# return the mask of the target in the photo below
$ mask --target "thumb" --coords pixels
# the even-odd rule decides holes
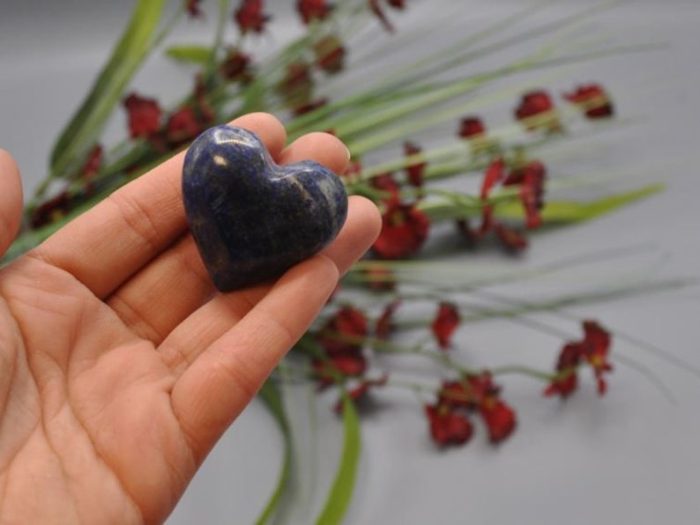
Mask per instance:
[[[0,256],[2,256],[13,241],[18,231],[20,225],[23,202],[21,179],[14,159],[5,151],[0,148]]]

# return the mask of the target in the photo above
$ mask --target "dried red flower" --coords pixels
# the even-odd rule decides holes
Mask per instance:
[[[563,97],[570,102],[578,106],[589,119],[597,119],[608,118],[614,116],[614,108],[611,100],[605,89],[600,84],[589,84],[578,86],[574,92],[564,93]]]
[[[599,395],[604,395],[607,389],[607,384],[604,378],[604,374],[613,370],[612,364],[608,360],[611,342],[611,334],[595,321],[587,320],[583,322],[585,351],[582,356],[593,369],[596,378],[598,391]]]
[[[186,0],[185,5],[189,18],[200,18],[203,14],[200,4],[201,4],[201,0]]]
[[[340,379],[346,377],[358,377],[363,375],[367,368],[367,363],[366,358],[359,352],[354,353],[345,353],[329,357],[325,359],[313,359],[312,364],[313,374],[318,382],[318,388],[323,389],[334,384]]]
[[[131,138],[150,138],[157,134],[160,128],[160,123],[162,111],[157,101],[154,99],[143,97],[136,93],[132,93],[124,99],[123,104],[127,112],[128,123],[129,131]]]
[[[524,124],[529,131],[540,129],[551,132],[560,130],[561,126],[551,96],[545,90],[534,90],[523,95],[519,104],[515,111],[516,118]]]
[[[271,19],[270,15],[263,12],[264,8],[263,4],[263,0],[242,0],[240,5],[234,14],[234,21],[238,26],[241,33],[245,34],[251,31],[261,33],[264,29],[266,23]]]
[[[419,188],[423,186],[425,170],[428,162],[422,161],[416,161],[406,167],[406,172],[409,183],[413,186]],[[403,144],[404,150],[404,154],[409,157],[422,153],[422,148],[416,144],[408,141]]]
[[[365,314],[360,310],[351,306],[342,306],[326,323],[319,333],[318,341],[329,356],[358,352],[362,346],[362,342],[368,333],[368,323]]]
[[[466,417],[470,412],[478,411],[487,427],[489,434],[489,438],[492,443],[498,443],[511,435],[516,426],[516,415],[513,409],[500,398],[501,388],[493,382],[491,373],[487,370],[481,373],[468,375],[457,381],[447,381],[443,383],[439,391],[437,404],[433,407],[434,413],[438,411],[442,414],[457,414]]]
[[[493,382],[491,373],[488,371],[484,371],[479,374],[468,375],[458,381],[444,381],[438,393],[438,402],[453,408],[462,408],[471,410],[479,407],[489,399],[497,397],[500,393],[500,387]]]
[[[434,442],[440,446],[461,445],[469,441],[473,434],[473,425],[467,416],[460,412],[456,412],[444,405],[436,404],[438,405],[425,405],[425,412],[429,422],[431,436]]]
[[[316,42],[313,47],[317,66],[326,73],[333,74],[340,72],[344,67],[344,63],[346,51],[340,39],[334,35],[330,34],[323,37]]]
[[[521,120],[533,117],[554,110],[554,104],[550,95],[545,90],[536,90],[524,94],[521,99],[519,106],[515,109],[515,115],[518,120]]]
[[[458,136],[465,139],[482,138],[486,133],[486,128],[481,118],[474,116],[462,118],[458,132]]]
[[[491,443],[498,443],[509,437],[515,429],[517,424],[516,415],[514,411],[511,407],[501,400],[496,398],[491,398],[480,405],[480,413],[484,422],[487,427]]]
[[[395,312],[401,304],[401,300],[394,300],[386,306],[375,324],[375,337],[378,339],[385,340],[389,338],[394,329],[393,318]]]
[[[540,211],[544,205],[544,182],[545,172],[542,170],[527,170],[525,174],[523,182],[520,188],[520,196],[525,212],[525,223],[527,228],[531,229],[539,227],[542,221]]]
[[[325,0],[298,0],[296,5],[298,13],[301,17],[304,24],[308,24],[315,20],[319,21],[325,19],[331,12],[334,6]]]
[[[242,52],[235,48],[229,49],[225,58],[221,63],[219,67],[219,71],[222,77],[232,82],[239,81],[246,83],[252,79],[252,74],[250,70],[250,65],[251,59],[249,55]]]
[[[445,302],[440,302],[437,313],[431,325],[432,332],[440,348],[444,350],[450,346],[451,338],[458,326],[460,321],[460,317],[457,307],[453,303]]]
[[[98,173],[102,164],[104,156],[104,152],[103,148],[100,144],[96,144],[90,151],[83,166],[80,171],[80,177],[85,180],[89,180],[95,177]]]
[[[205,129],[200,123],[196,114],[192,107],[187,106],[178,110],[171,115],[167,122],[165,132],[166,140],[171,144],[175,146],[185,143],[193,139]]]
[[[563,346],[557,361],[556,370],[558,373],[558,377],[550,383],[543,393],[547,396],[558,395],[563,398],[567,398],[577,389],[578,385],[577,369],[584,349],[582,343],[578,342],[570,342]]]
[[[382,229],[372,248],[377,256],[384,259],[397,259],[415,254],[422,246],[427,238],[430,226],[430,222],[426,214],[413,204],[403,204],[395,201],[388,203],[385,211],[382,216]]]

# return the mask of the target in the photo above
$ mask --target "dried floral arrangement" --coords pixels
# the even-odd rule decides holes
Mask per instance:
[[[560,45],[563,31],[609,6],[597,4],[543,25],[524,23],[549,2],[531,5],[444,48],[425,48],[424,55],[386,65],[407,40],[401,40],[400,20],[409,3],[403,0],[295,1],[301,34],[267,57],[256,57],[256,46],[275,22],[275,12],[261,0],[219,1],[217,7],[190,0],[167,12],[165,0],[138,0],[125,32],[81,107],[59,137],[50,160],[51,170],[27,206],[24,229],[6,257],[10,260],[41,241],[66,222],[185,146],[205,129],[252,111],[268,111],[283,117],[291,140],[309,131],[327,131],[345,141],[352,155],[351,168],[342,174],[348,193],[372,198],[382,212],[383,228],[369,255],[351,269],[319,319],[260,392],[286,439],[285,457],[278,481],[257,523],[268,523],[279,509],[293,468],[290,424],[279,383],[305,381],[321,391],[338,392],[333,407],[344,427],[343,456],[317,523],[341,523],[351,499],[359,457],[361,410],[386,388],[407,389],[418,394],[427,428],[416,429],[416,439],[426,432],[438,448],[468,444],[478,426],[493,445],[506,441],[517,429],[517,404],[504,395],[504,377],[514,373],[532,377],[545,397],[567,398],[575,393],[588,370],[600,395],[605,395],[615,359],[611,354],[614,331],[598,320],[580,319],[581,335],[576,339],[541,324],[533,327],[561,335],[561,347],[552,349],[553,369],[540,371],[523,364],[483,368],[470,365],[455,350],[454,333],[462,323],[495,318],[519,318],[520,314],[640,291],[621,288],[602,294],[567,296],[545,302],[521,302],[489,291],[490,284],[528,278],[528,272],[471,277],[448,287],[432,277],[476,250],[496,250],[515,260],[528,249],[532,231],[559,228],[600,217],[661,190],[657,184],[586,201],[551,199],[550,192],[573,182],[558,180],[538,151],[545,146],[575,140],[578,133],[596,132],[615,125],[615,102],[602,83],[575,85],[561,96],[540,85],[521,89],[516,97],[496,83],[523,73],[640,50],[646,46],[594,46],[583,51]],[[211,45],[171,45],[164,50],[171,59],[194,70],[193,86],[173,107],[165,108],[153,94],[140,93],[130,82],[148,56],[173,37],[181,17],[214,28]],[[392,371],[392,357],[412,355],[432,364],[421,381]],[[106,122],[117,111],[125,111],[129,135],[113,146],[99,142]],[[487,70],[473,65],[478,59],[523,46],[522,57]],[[483,118],[479,108],[497,104],[507,107],[512,119],[499,127]],[[423,250],[437,236],[454,238],[449,253]],[[454,131],[425,146],[416,137],[447,125]],[[378,54],[382,57],[382,73],[359,74]],[[501,307],[477,307],[465,299],[471,295],[490,299]],[[557,271],[574,263],[566,260],[536,272]],[[533,52],[525,43],[540,42]]]

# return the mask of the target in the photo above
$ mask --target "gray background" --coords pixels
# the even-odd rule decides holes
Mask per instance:
[[[427,438],[424,417],[413,395],[387,390],[380,408],[363,421],[363,452],[356,495],[347,523],[602,524],[694,524],[700,522],[700,409],[700,376],[627,342],[618,341],[614,351],[650,371],[671,390],[675,402],[670,401],[639,371],[618,362],[607,398],[598,399],[586,374],[582,391],[565,405],[540,398],[540,385],[525,378],[507,378],[505,396],[519,410],[518,432],[499,449],[488,446],[480,427],[472,443],[464,449],[436,452]],[[501,292],[526,299],[566,289],[604,287],[627,280],[647,281],[674,276],[696,276],[700,251],[698,161],[700,103],[698,70],[700,1],[631,1],[581,26],[576,36],[620,42],[664,42],[666,49],[567,67],[545,84],[557,90],[592,79],[603,81],[615,95],[620,112],[631,124],[541,155],[561,175],[614,174],[607,187],[626,189],[655,180],[669,184],[665,193],[598,221],[536,237],[527,258],[517,266],[490,252],[464,261],[465,272],[533,267],[554,260],[621,246],[636,247],[633,255],[579,268],[525,285],[502,287]],[[43,175],[52,141],[81,99],[128,17],[130,2],[76,1],[2,1],[0,12],[0,145],[16,155],[30,189]],[[250,523],[268,495],[280,463],[280,437],[264,409],[254,401],[212,453],[171,518],[170,523]],[[650,343],[700,369],[697,289],[692,288],[570,309],[575,315],[597,317],[614,329]],[[294,396],[306,470],[298,487],[302,504],[288,511],[294,523],[309,523],[328,486],[339,449],[340,427],[329,413],[330,396],[319,399],[315,423],[298,415],[309,404],[305,393]],[[462,326],[458,335],[459,356],[481,365],[520,362],[550,368],[560,340],[503,320]],[[523,2],[408,2],[415,5],[399,22],[405,34],[428,13],[454,14],[429,37],[430,46],[437,45],[521,6]],[[189,73],[156,58],[135,81],[135,88],[168,102],[190,88]],[[299,28],[288,7],[291,1],[270,3],[278,21],[275,32],[259,41],[268,50]],[[204,22],[184,25],[181,41],[202,40],[209,30]],[[562,0],[537,20],[556,17],[582,2]],[[507,100],[484,112],[504,122],[512,103]],[[544,314],[537,318],[576,334],[576,325]],[[124,123],[119,115],[107,131],[108,138],[120,136]],[[580,190],[595,195],[596,187]]]

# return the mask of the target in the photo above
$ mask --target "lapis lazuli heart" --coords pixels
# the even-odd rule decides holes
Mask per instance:
[[[240,128],[223,125],[206,130],[192,143],[185,157],[182,184],[185,209],[189,225],[201,255],[216,287],[222,291],[229,291],[273,279],[295,264],[315,254],[334,239],[344,223],[347,212],[347,195],[343,184],[333,172],[314,161],[304,161],[290,165],[280,166],[275,163],[258,137],[253,133]]]

